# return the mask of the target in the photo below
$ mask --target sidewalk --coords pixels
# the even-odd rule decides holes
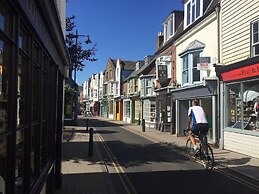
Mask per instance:
[[[248,177],[252,178],[257,181],[259,181],[259,159],[248,156],[230,151],[226,150],[223,150],[219,148],[213,148],[214,156],[216,164],[220,167],[226,167],[232,170]],[[161,132],[157,130],[149,128],[145,128],[145,132],[142,132],[142,127],[141,125],[131,124],[121,121],[113,120],[106,118],[102,117],[98,117],[98,119],[103,120],[105,120],[123,125],[123,129],[124,128],[153,141],[157,143],[161,143],[170,144],[177,146],[179,148],[184,149],[187,137],[178,137],[174,136],[169,133],[165,132]]]
[[[56,192],[55,194],[69,194],[73,193],[80,194],[115,194],[114,189],[103,159],[100,153],[98,145],[100,145],[100,140],[94,134],[93,155],[94,156],[88,157],[89,141],[89,133],[86,132],[86,127],[80,127],[85,125],[85,119],[79,119],[79,126],[65,126],[63,136],[63,146],[62,169],[62,190]],[[219,168],[221,167],[229,169],[254,179],[255,181],[259,181],[259,159],[254,158],[222,149],[213,148],[215,160]],[[150,140],[156,143],[161,143],[167,145],[171,145],[175,146],[180,150],[184,150],[185,148],[186,137],[176,137],[168,133],[158,131],[154,129],[147,128],[143,133],[140,125],[126,123],[126,122],[114,120],[102,117],[93,117],[96,119],[107,121],[118,124],[123,128]]]
[[[88,157],[89,151],[89,132],[86,132],[86,127],[80,127],[85,125],[83,120],[79,120],[79,126],[65,126],[63,133],[63,145],[62,168],[62,189],[54,193],[57,194],[73,194],[71,193],[80,194],[113,194],[115,193],[108,173],[97,145],[98,139],[93,135],[93,155]]]

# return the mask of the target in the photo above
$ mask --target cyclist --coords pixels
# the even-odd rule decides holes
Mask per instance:
[[[205,138],[208,131],[209,127],[205,114],[205,113],[202,107],[200,106],[199,105],[199,100],[197,99],[193,100],[192,101],[192,106],[189,108],[188,113],[188,121],[187,128],[190,129],[191,120],[193,124],[190,132],[189,137],[193,145],[194,152],[195,154],[198,150],[198,146],[196,145],[196,141],[194,137],[194,135],[200,136],[198,135],[205,135]]]

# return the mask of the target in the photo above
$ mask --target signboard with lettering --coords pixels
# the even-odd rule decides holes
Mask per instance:
[[[223,81],[228,82],[226,81],[231,81],[241,79],[257,76],[259,76],[259,63],[251,65],[233,70],[231,70],[227,72],[222,73],[221,76]]]
[[[206,71],[211,70],[212,66],[211,61],[211,57],[201,57],[200,56],[199,61],[197,64],[197,70],[204,70]]]
[[[157,73],[158,77],[156,78],[161,79],[167,79],[168,77],[167,69],[167,65],[157,65],[157,68],[158,72]]]

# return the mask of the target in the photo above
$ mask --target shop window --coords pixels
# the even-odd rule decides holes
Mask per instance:
[[[130,101],[125,101],[125,115],[126,117],[130,117]]]
[[[228,116],[229,120],[228,125],[229,127],[241,129],[258,131],[259,129],[259,110],[256,109],[257,102],[257,100],[259,104],[259,81],[252,81],[254,82],[250,82],[234,84],[227,86],[228,90],[227,99],[226,104],[229,108]]]
[[[113,100],[109,101],[109,114],[113,114],[113,101],[111,101]]]
[[[156,107],[155,103],[157,102],[153,101],[146,100],[145,102],[144,100],[143,115],[145,120],[149,122],[155,122],[156,115],[156,111],[155,108],[156,110],[155,106]]]
[[[7,115],[8,91],[8,67],[10,63],[11,54],[11,50],[9,45],[4,42],[4,41],[0,39],[0,133],[6,130],[7,128]]]
[[[252,56],[256,56],[259,55],[259,21],[255,21],[257,22],[252,23],[252,46],[251,44],[252,48]]]

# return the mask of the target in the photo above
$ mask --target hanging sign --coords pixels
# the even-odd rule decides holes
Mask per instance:
[[[167,65],[157,65],[158,73],[157,71],[158,77],[158,79],[167,79],[168,76],[167,71]]]

